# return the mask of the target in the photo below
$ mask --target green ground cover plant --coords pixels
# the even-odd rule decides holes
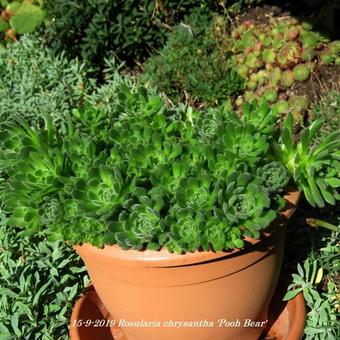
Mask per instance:
[[[335,229],[329,236],[321,236],[318,230],[318,236],[315,236],[315,242],[311,252],[302,264],[297,264],[297,272],[292,275],[292,282],[288,288],[289,290],[284,297],[287,300],[291,299],[302,291],[308,308],[305,332],[305,340],[325,340],[323,339],[336,340],[339,336],[340,332],[340,328],[337,321],[339,316],[339,274],[340,270],[339,243],[339,234],[340,226],[333,226],[331,227]]]
[[[322,124],[319,120],[305,130],[298,145],[293,143],[292,116],[288,115],[281,137],[276,126],[278,112],[270,110],[266,102],[244,105],[242,118],[222,108],[211,110],[209,120],[205,111],[196,112],[190,108],[167,108],[160,96],[149,94],[146,88],[138,86],[132,89],[123,84],[113,110],[107,113],[86,107],[74,112],[68,123],[66,134],[61,136],[47,116],[45,127],[30,126],[23,118],[17,117],[17,122],[2,124],[0,166],[5,180],[0,189],[0,198],[4,203],[4,211],[10,215],[8,224],[14,227],[23,227],[25,236],[47,228],[51,239],[66,239],[73,243],[88,242],[97,246],[116,243],[125,249],[158,249],[163,246],[178,253],[200,249],[224,250],[243,246],[242,235],[260,237],[260,231],[273,220],[284,203],[281,196],[290,178],[294,180],[312,205],[324,206],[325,202],[333,205],[338,198],[339,176],[338,150],[339,146],[339,132],[329,136],[317,147],[309,149],[312,140]]]
[[[85,61],[89,66],[98,70],[102,68],[104,58],[109,57],[113,54],[120,60],[132,65],[145,59],[155,48],[163,45],[167,33],[176,20],[179,20],[194,7],[199,7],[205,3],[204,1],[183,0],[179,2],[170,0],[162,1],[152,1],[148,0],[138,1],[131,0],[127,1],[108,1],[104,0],[96,1],[57,0],[46,2],[47,23],[43,33],[47,43],[59,52],[66,51],[67,55],[72,58],[78,57]]]
[[[12,44],[7,48],[0,51],[0,75],[1,79],[0,90],[0,122],[9,120],[15,115],[20,115],[31,121],[37,121],[45,114],[49,114],[54,122],[61,124],[72,107],[79,105],[88,87],[84,65],[76,61],[69,61],[62,55],[58,56],[54,56],[50,50],[42,46],[40,40],[31,36],[23,36],[19,42]]]
[[[4,212],[0,210],[0,340],[19,339],[32,339],[41,340],[68,339],[68,325],[72,308],[76,298],[89,283],[85,268],[76,254],[68,245],[61,241],[47,242],[44,233],[38,233],[32,237],[22,237],[15,228],[8,228],[7,219]]]
[[[193,11],[228,13],[230,15],[237,13],[246,6],[260,1],[256,0],[244,0],[221,1],[213,0],[205,1],[183,0],[179,1],[169,0],[147,0],[139,1],[131,0],[125,1],[100,0],[94,1],[57,0],[45,2],[47,20],[42,32],[48,45],[58,52],[65,51],[70,58],[79,57],[91,67],[100,79],[104,59],[113,55],[119,60],[124,62],[131,67],[143,61],[158,48],[162,47],[165,43],[167,34],[171,31],[173,26],[181,21],[185,15],[189,14]]]
[[[186,18],[184,22],[175,27],[169,36],[166,45],[157,55],[150,57],[147,61],[142,79],[166,94],[172,102],[185,101],[198,105],[203,104],[216,105],[237,95],[244,89],[244,79],[231,68],[230,56],[231,56],[229,44],[224,43],[226,32],[226,22],[222,16],[211,17],[205,14],[196,13]]]

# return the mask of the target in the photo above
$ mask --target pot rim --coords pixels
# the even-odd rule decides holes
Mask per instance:
[[[153,250],[124,250],[116,244],[112,245],[105,245],[104,248],[99,248],[87,243],[80,245],[75,245],[74,248],[80,255],[85,254],[91,256],[102,256],[113,259],[118,263],[126,266],[143,267],[154,267],[158,268],[165,267],[174,267],[190,265],[217,260],[224,257],[232,257],[262,242],[270,236],[279,227],[291,218],[299,201],[301,194],[295,187],[289,187],[284,197],[287,203],[275,220],[271,222],[270,226],[263,230],[263,234],[260,239],[256,239],[245,237],[246,245],[244,248],[227,251],[198,251],[182,254],[170,253],[165,247],[157,251]]]

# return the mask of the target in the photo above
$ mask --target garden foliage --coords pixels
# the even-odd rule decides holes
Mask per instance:
[[[304,192],[306,198],[312,206],[324,207],[326,203],[333,205],[340,199],[340,195],[338,189],[340,185],[340,130],[326,136],[319,145],[313,143],[315,136],[319,131],[323,124],[322,120],[314,121],[309,127],[304,130],[298,143],[294,146],[293,117],[289,114],[285,121],[281,137],[281,145],[277,152],[278,157],[287,167],[291,173],[300,190]]]
[[[337,225],[337,230],[327,237],[323,237],[319,248],[315,247],[303,264],[297,264],[297,273],[292,275],[292,283],[288,286],[289,291],[285,295],[286,300],[291,299],[302,291],[307,304],[308,310],[305,331],[305,336],[306,340],[338,340],[340,329],[338,321],[339,311],[339,280],[340,260],[338,251],[339,241],[339,233],[340,225]]]
[[[247,4],[254,3],[258,0],[244,0],[223,1],[211,0],[207,1],[183,0],[178,1],[170,0],[144,0],[140,1],[130,0],[92,0],[88,1],[80,0],[56,0],[47,2],[45,6],[47,14],[46,27],[44,33],[47,43],[59,52],[66,51],[69,57],[80,57],[92,67],[101,68],[105,57],[110,57],[113,53],[118,60],[123,61],[130,65],[142,61],[158,48],[164,45],[167,33],[171,31],[173,26],[182,20],[184,16],[198,9],[205,11],[229,11],[235,13]]]
[[[335,87],[335,88],[328,90],[325,89],[321,96],[314,104],[312,108],[313,112],[312,117],[318,119],[323,119],[325,123],[324,124],[317,135],[316,142],[320,143],[325,136],[330,133],[340,130],[340,90]]]
[[[244,79],[240,76],[231,67],[230,57],[231,55],[229,43],[225,44],[226,28],[226,23],[222,16],[215,16],[213,20],[206,14],[195,13],[190,16],[182,23],[175,27],[169,36],[166,46],[156,55],[148,59],[142,79],[149,82],[167,95],[173,101],[186,100],[190,102],[207,103],[214,105],[218,104],[240,93],[244,86]]]
[[[174,23],[181,18],[194,7],[199,7],[205,3],[204,1],[183,0],[179,2],[171,0],[159,1],[148,0],[138,1],[133,0],[123,1],[103,0],[95,1],[58,0],[46,2],[46,9],[48,17],[44,35],[48,44],[58,52],[65,51],[70,58],[80,57],[92,67],[102,67],[104,58],[113,55],[120,60],[124,61],[130,65],[143,60],[156,48],[163,45],[166,34]]]
[[[305,131],[299,144],[294,146],[290,133],[291,115],[287,120],[281,139],[278,140],[276,124],[279,115],[264,102],[245,105],[242,118],[222,108],[197,113],[190,108],[168,109],[159,96],[149,94],[143,86],[131,89],[122,83],[114,108],[108,113],[87,106],[74,112],[68,123],[65,136],[60,136],[47,115],[45,127],[30,126],[19,116],[16,123],[7,123],[2,125],[0,166],[6,179],[1,186],[0,195],[6,213],[10,213],[9,226],[25,228],[24,234],[33,234],[48,227],[51,238],[66,239],[73,243],[88,242],[97,246],[116,243],[125,249],[158,249],[163,246],[178,253],[200,249],[224,250],[243,246],[242,236],[260,237],[260,231],[273,220],[284,203],[281,196],[291,176],[304,191],[310,203],[321,205],[325,201],[332,204],[339,198],[336,189],[339,185],[336,156],[334,152],[339,145],[339,134],[331,136],[312,153],[305,152],[309,141],[321,125],[319,121]],[[309,160],[315,168],[310,176]],[[321,193],[315,190],[315,181]]]
[[[50,50],[42,47],[39,40],[35,38],[27,36],[23,36],[19,42],[12,44],[7,48],[0,51],[0,75],[1,79],[0,90],[0,122],[10,120],[16,114],[20,115],[31,121],[37,121],[45,114],[49,114],[54,122],[61,124],[72,107],[79,105],[84,94],[87,89],[87,82],[85,79],[85,72],[84,65],[74,61],[67,61],[63,55],[58,56],[54,56]]]
[[[6,224],[6,218],[2,210],[0,210],[0,339],[32,339],[41,340],[68,339],[68,326],[70,315],[75,299],[89,283],[85,268],[73,250],[62,241],[48,242],[43,234],[37,234],[33,237],[21,237],[15,228],[9,228]]]

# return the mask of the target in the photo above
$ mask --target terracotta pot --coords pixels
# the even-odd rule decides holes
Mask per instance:
[[[116,325],[115,320],[110,316],[100,300],[93,286],[91,284],[84,292],[76,302],[72,312],[70,326],[70,340],[127,340],[120,330]],[[264,332],[260,337],[261,340],[279,339],[284,340],[299,340],[303,338],[306,314],[304,298],[302,292],[290,301],[282,301],[283,293],[277,289],[270,304],[269,311],[269,322]],[[98,328],[96,323],[105,321],[106,325]],[[288,289],[284,286],[284,292]],[[82,321],[78,325],[80,319]]]
[[[247,239],[245,249],[228,252],[196,252],[183,255],[171,254],[164,249],[160,251],[126,251],[115,245],[100,249],[87,244],[74,247],[84,261],[94,286],[102,302],[124,333],[127,340],[171,340],[231,339],[246,340],[257,339],[266,326],[268,306],[276,286],[280,271],[284,242],[285,226],[295,210],[300,193],[291,189],[285,197],[287,202],[286,206],[279,216],[264,232],[261,240]]]

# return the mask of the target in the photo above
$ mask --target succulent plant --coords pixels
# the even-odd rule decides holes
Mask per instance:
[[[300,64],[296,66],[295,66],[293,70],[294,76],[297,81],[301,81],[302,82],[308,80],[310,76],[310,72],[309,68],[305,65],[304,64]]]
[[[278,118],[278,114],[276,110],[270,107],[265,99],[263,99],[260,101],[254,100],[250,102],[245,103],[242,108],[242,115],[240,121],[245,125],[252,125],[260,132],[265,135],[271,136],[275,130],[275,128]]]
[[[313,29],[313,26],[311,22],[303,21],[301,24],[302,28],[307,31],[309,31]]]
[[[253,100],[257,100],[259,99],[257,95],[257,94],[252,91],[246,91],[244,94],[244,98],[246,102],[252,102]],[[243,105],[243,102],[240,104]]]
[[[241,174],[241,175],[235,173],[230,176],[228,182],[229,184],[225,190],[221,189],[219,193],[219,201],[223,208],[223,211],[229,223],[242,225],[247,229],[246,234],[252,237],[259,237],[259,231],[260,226],[268,226],[271,221],[276,217],[276,212],[270,209],[271,201],[267,192],[268,191],[262,189],[262,181],[248,173]]]
[[[212,248],[216,251],[221,251],[222,249],[226,249],[226,230],[230,229],[229,222],[225,219],[220,220],[216,217],[212,217],[209,221],[205,228],[203,236],[204,241],[203,242],[203,247],[206,251]]]
[[[257,87],[257,82],[253,80],[249,80],[247,83],[246,88],[247,86],[247,89],[251,90],[255,90]]]
[[[106,235],[106,241],[109,243],[116,243],[124,249],[134,249],[139,250],[145,247],[156,250],[160,247],[158,239],[163,233],[164,227],[161,222],[159,213],[149,206],[144,204],[135,204],[130,208],[128,212],[124,210],[120,214],[117,222],[113,222],[108,225],[108,231]]]
[[[317,146],[312,146],[313,139],[323,125],[323,120],[315,120],[310,126],[303,131],[300,140],[296,145],[294,144],[293,121],[292,115],[288,114],[285,120],[277,152],[281,162],[285,165],[295,181],[297,181],[299,189],[303,191],[308,202],[313,206],[324,207],[325,203],[334,204],[340,197],[338,190],[340,186],[340,164],[339,160],[340,154],[340,132],[338,131],[333,133],[328,136]]]
[[[263,50],[262,54],[262,58],[265,63],[274,63],[276,59],[276,54],[274,49],[271,49],[267,48]]]
[[[263,66],[263,62],[260,58],[259,54],[255,52],[252,52],[247,55],[245,63],[250,69],[258,69],[262,67]]]
[[[287,31],[286,35],[287,35],[288,40],[293,40],[297,39],[298,35],[299,37],[300,31],[300,27],[298,26],[292,26],[294,27],[290,27]]]
[[[271,86],[275,87],[280,81],[282,73],[280,68],[279,67],[275,67],[270,71],[268,77],[270,87]]]
[[[301,57],[301,49],[300,45],[296,42],[286,42],[281,48],[278,52],[277,55],[277,61],[280,67],[284,69],[290,68],[291,67],[295,65],[300,61]]]
[[[166,220],[165,223],[169,226],[170,230],[168,234],[169,239],[165,244],[170,252],[175,252],[179,253],[188,252],[192,252],[197,250],[202,242],[202,233],[205,227],[205,221],[204,216],[201,212],[196,212],[192,209],[188,208],[184,209],[177,208]]]
[[[5,7],[2,11],[0,19],[0,32],[6,32],[6,37],[16,42],[17,38],[17,34],[33,33],[43,22],[45,17],[45,13],[40,2],[34,3],[31,1],[5,1],[0,4]]]
[[[295,95],[289,98],[289,106],[290,110],[295,111],[299,111],[299,112],[307,110],[309,105],[309,102],[306,96],[301,96]]]
[[[228,249],[241,248],[244,246],[244,242],[242,239],[242,235],[241,231],[237,228],[230,226],[228,220],[224,217],[211,217],[205,227],[203,235],[203,249],[208,250],[212,248],[215,251],[220,251],[224,249]]]
[[[175,196],[178,203],[182,208],[190,207],[196,211],[207,209],[209,209],[214,206],[215,201],[217,197],[217,188],[214,188],[214,183],[212,182],[212,178],[206,175],[200,174],[196,177],[190,177],[182,180],[177,191]]]
[[[325,51],[327,52],[323,52],[320,56],[320,59],[323,64],[325,65],[329,65],[333,63],[335,59],[334,55],[329,52]]]
[[[277,51],[283,46],[284,42],[281,35],[277,35],[279,36],[274,36],[272,40],[272,47]]]
[[[277,90],[276,90],[273,88],[268,88],[264,93],[264,97],[268,102],[272,103],[276,102],[276,101],[278,97],[278,95]]]
[[[302,61],[306,62],[309,61],[314,60],[312,59],[316,56],[315,55],[313,48],[307,48],[303,49],[301,53],[301,57]]]
[[[280,83],[282,87],[287,88],[291,87],[294,83],[295,79],[294,73],[290,70],[285,70],[287,71],[282,72],[281,76]]]
[[[221,139],[216,145],[217,149],[221,152],[229,152],[233,155],[240,160],[251,160],[256,161],[260,157],[267,152],[269,147],[267,139],[265,136],[257,132],[257,130],[252,124],[248,123],[241,125],[230,123],[225,128],[220,130],[221,135]]]
[[[283,114],[288,112],[289,108],[289,106],[288,101],[284,100],[280,100],[275,104],[276,110],[277,108],[278,113]]]
[[[294,95],[289,98],[289,110],[294,118],[294,122],[299,125],[303,124],[304,117],[309,105],[309,102],[306,96],[302,96]]]
[[[100,165],[99,167],[93,168],[89,171],[88,180],[81,179],[76,182],[71,196],[78,202],[80,210],[87,216],[91,217],[98,216],[111,216],[115,211],[125,200],[125,198],[122,191],[124,182],[119,170],[115,168],[108,167],[104,165]]]
[[[236,68],[236,70],[240,76],[241,75],[242,77],[246,77],[247,76],[249,72],[249,67],[248,69],[247,65],[241,64],[242,65],[238,65]]]
[[[287,185],[290,179],[290,175],[284,165],[277,161],[273,161],[265,165],[257,170],[257,174],[262,180],[265,187],[269,192],[274,193],[278,193],[283,191]]]
[[[300,35],[300,39],[304,48],[315,48],[320,41],[322,40],[319,34],[315,32],[309,31],[305,31]]]
[[[251,48],[253,48],[256,43],[256,38],[251,31],[247,31],[243,33],[242,32],[240,39],[235,41],[235,46],[238,51],[245,51]]]
[[[255,75],[254,73],[255,78],[259,85],[263,85],[266,81],[268,78],[268,72],[265,70],[262,70],[258,71]]]
[[[329,45],[329,49],[332,54],[336,55],[340,55],[340,40],[334,40],[336,41],[332,41]]]
[[[259,41],[263,44],[264,47],[269,47],[271,45],[272,41],[270,36],[264,32],[261,32],[261,31],[257,33],[257,37]]]
[[[244,103],[240,116],[228,106],[200,112],[186,107],[167,107],[160,97],[156,97],[145,88],[127,88],[123,85],[118,90],[119,96],[110,111],[85,113],[83,121],[77,114],[71,115],[64,134],[59,134],[47,117],[44,125],[32,127],[19,117],[15,122],[1,125],[0,142],[0,169],[3,179],[0,183],[0,196],[11,225],[22,228],[27,235],[42,229],[55,239],[62,238],[73,244],[89,243],[101,247],[107,244],[117,244],[123,248],[141,250],[148,249],[157,250],[162,247],[180,253],[205,249],[220,250],[243,247],[243,236],[260,237],[260,231],[272,221],[282,206],[283,198],[276,193],[285,185],[284,172],[277,162],[283,164],[312,204],[322,205],[320,193],[325,201],[333,204],[340,198],[336,191],[339,185],[339,134],[332,135],[329,139],[306,151],[306,143],[316,134],[318,125],[311,126],[295,148],[293,141],[293,117],[288,114],[280,141],[278,135],[279,111],[275,103],[271,108],[264,99],[259,102]],[[315,198],[311,198],[309,189],[315,192]]]

